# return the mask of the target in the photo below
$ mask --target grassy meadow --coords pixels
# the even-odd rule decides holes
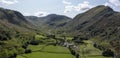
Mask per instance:
[[[30,44],[29,49],[31,49],[33,52],[29,54],[23,54],[18,56],[17,58],[57,58],[55,57],[60,58],[76,58],[72,55],[71,55],[68,49],[64,47],[58,46],[54,46],[50,45],[50,46],[43,45],[39,45],[35,46],[31,45]]]
[[[42,43],[38,45],[29,45],[27,49],[33,50],[32,51],[32,53],[18,55],[17,58],[77,58],[71,54],[68,48],[57,45],[57,46],[52,45],[48,45],[49,43],[56,42],[52,39],[53,40],[49,39],[48,40],[44,40],[45,43]],[[104,57],[101,55],[102,53],[103,52],[93,46],[93,42],[91,40],[87,40],[83,42],[87,43],[85,44],[80,45],[80,49],[79,53],[81,58],[112,58],[110,57]],[[46,38],[44,36],[40,35],[41,36],[38,35],[36,36],[37,40],[42,40],[42,38]],[[71,40],[73,38],[67,37],[68,40]]]

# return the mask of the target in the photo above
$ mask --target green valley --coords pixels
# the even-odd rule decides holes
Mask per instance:
[[[19,12],[18,11],[2,8],[0,8],[0,58],[120,58],[120,12],[114,11],[111,7],[102,5],[100,5],[95,7],[94,7],[83,13],[77,15],[73,18],[70,18],[64,15],[52,14],[50,14],[46,16],[40,17],[32,16],[25,16]]]

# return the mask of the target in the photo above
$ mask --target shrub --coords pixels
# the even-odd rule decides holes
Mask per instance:
[[[14,54],[9,57],[11,58],[16,58],[17,54],[15,52]]]
[[[103,51],[102,55],[106,57],[110,57],[115,55],[114,54],[111,50],[107,49],[109,50]]]
[[[26,49],[28,45],[27,43],[25,44],[24,45],[23,43],[22,48]]]
[[[32,41],[29,43],[32,45],[38,45],[40,42],[36,40]]]
[[[25,52],[26,53],[31,53],[32,51],[30,49],[26,49]]]

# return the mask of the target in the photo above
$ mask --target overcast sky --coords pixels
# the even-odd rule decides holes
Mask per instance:
[[[27,16],[30,15],[39,16],[39,17],[48,15],[49,14],[54,14],[65,15],[71,17],[73,17],[78,14],[86,11],[93,7],[100,5],[103,5],[112,7],[115,11],[119,11],[120,13],[120,0],[0,0],[0,7],[1,7],[9,9],[16,10]]]

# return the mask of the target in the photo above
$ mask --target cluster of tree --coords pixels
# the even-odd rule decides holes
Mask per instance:
[[[92,40],[96,42],[97,39],[97,42],[102,43],[104,43],[102,44],[97,45],[99,44],[97,43],[95,43],[94,46],[99,49],[103,51],[102,55],[103,53],[103,56],[108,56],[106,57],[111,56],[116,58],[120,58],[119,54],[120,56],[120,33],[119,26],[116,25],[116,27],[115,25],[113,29],[113,27],[109,27],[105,29],[103,29],[97,30],[97,28],[95,32],[95,29],[93,33],[93,30],[91,33],[92,37],[96,37],[94,36],[98,37],[100,37],[95,40]],[[105,43],[105,46],[104,44]],[[106,43],[107,43],[107,44],[106,45]]]
[[[115,56],[113,57],[120,58],[120,39],[115,39],[110,42],[110,43],[112,47],[114,50],[114,52]]]
[[[85,38],[87,37],[80,35],[76,35],[78,36],[74,36],[72,40],[73,41],[76,43],[81,44],[85,43],[82,41],[84,40],[88,40],[88,38]]]
[[[12,38],[12,32],[8,31],[0,30],[0,40],[3,41],[8,40]]]
[[[95,44],[94,43],[94,47],[95,47],[100,50],[103,51],[102,54],[103,56],[108,57],[114,57],[114,53],[111,49],[105,48],[101,45]]]
[[[75,58],[79,58],[79,56],[80,56],[78,52],[74,50],[76,49],[73,48],[73,46],[69,46],[69,49],[72,55],[75,56],[77,57]]]
[[[34,38],[34,34],[28,33],[24,33],[10,30],[7,31],[6,29],[6,31],[2,30],[0,30],[0,58],[16,58],[17,55],[25,53],[29,53],[32,51],[28,49],[27,48],[30,43]]]
[[[85,36],[81,35],[76,35],[78,36],[74,36],[72,40],[74,43],[74,45],[69,47],[69,49],[72,55],[76,56],[76,58],[79,58],[80,57],[79,52],[79,44],[87,44],[83,42],[85,41],[83,40],[87,40],[89,39]]]
[[[24,53],[24,49],[21,47],[19,43],[18,44],[14,42],[12,43],[6,43],[4,41],[2,45],[0,45],[0,58],[16,58],[17,55],[20,54]]]

